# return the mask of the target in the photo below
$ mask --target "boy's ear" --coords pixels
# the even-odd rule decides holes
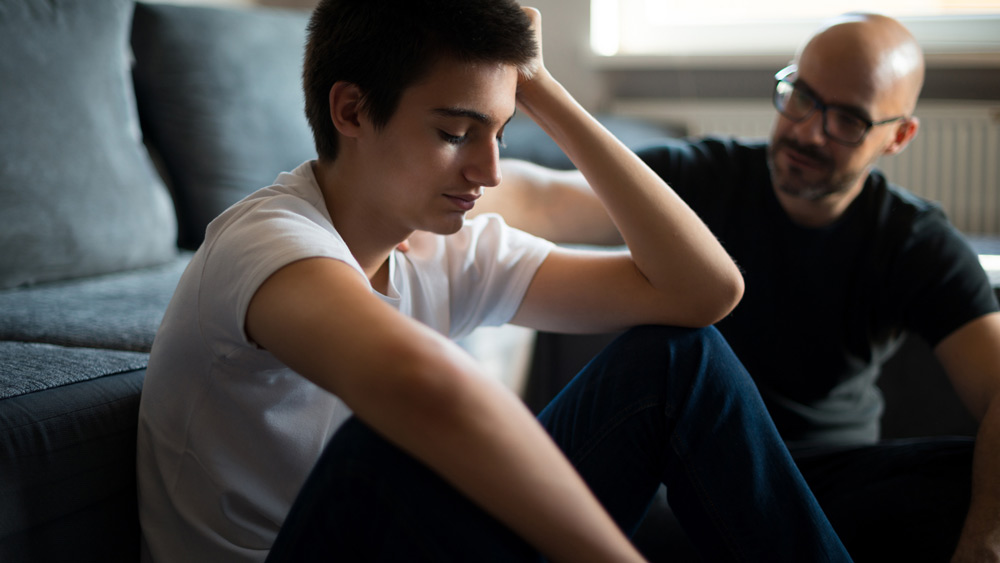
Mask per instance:
[[[338,81],[330,88],[329,97],[330,117],[337,130],[343,135],[350,137],[356,137],[359,133],[361,128],[360,109],[362,96],[359,88],[354,84],[348,82]]]

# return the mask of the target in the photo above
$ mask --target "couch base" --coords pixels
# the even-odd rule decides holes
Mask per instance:
[[[136,425],[141,387],[146,369],[138,369],[4,399],[0,404],[0,560],[12,563],[49,561],[100,562],[136,562],[139,556],[139,536],[135,475]]]

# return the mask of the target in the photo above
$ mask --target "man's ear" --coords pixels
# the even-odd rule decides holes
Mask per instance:
[[[895,136],[884,152],[887,155],[893,155],[902,151],[916,135],[919,128],[919,118],[914,116],[901,120],[895,129]]]
[[[360,89],[354,84],[342,81],[338,81],[330,88],[329,97],[330,116],[334,125],[340,134],[349,137],[355,137],[360,133],[361,125],[360,109],[362,96]]]

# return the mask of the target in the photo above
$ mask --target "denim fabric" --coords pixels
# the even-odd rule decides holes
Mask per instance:
[[[297,498],[267,558],[268,563],[368,562],[447,563],[472,562],[495,563],[544,561],[535,550],[420,463],[383,439],[358,419],[352,417],[334,435]]]
[[[671,505],[701,554],[711,561],[850,561],[849,557],[783,445],[748,374],[715,328],[696,330],[643,326],[627,332],[610,345],[567,386],[538,417],[620,526],[629,534],[637,526],[661,482],[668,484]],[[271,551],[268,562],[337,560],[352,561],[541,561],[539,554],[425,468],[353,419],[334,436],[299,495]]]
[[[909,563],[932,563],[950,560],[955,548],[969,508],[974,440],[969,437],[935,437],[891,440],[868,446],[830,446],[792,447],[792,455],[827,515],[856,562],[905,561]]]
[[[943,436],[886,440],[876,444],[859,446],[831,445],[789,446],[792,456],[841,540],[856,563],[883,563],[889,561],[904,561],[908,563],[937,563],[950,561],[969,507],[974,442],[973,438]],[[666,490],[662,487],[635,536],[636,542],[652,562],[701,561],[666,501]]]

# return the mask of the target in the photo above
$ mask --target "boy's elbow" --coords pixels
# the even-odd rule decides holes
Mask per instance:
[[[735,267],[731,276],[722,285],[720,292],[720,308],[716,317],[711,324],[718,322],[727,316],[734,310],[741,300],[744,294],[745,288],[745,284],[743,276]]]
[[[697,301],[696,308],[691,311],[692,317],[690,325],[694,327],[705,327],[710,326],[722,320],[732,312],[742,299],[745,288],[744,280],[739,271],[735,269],[729,276],[720,276],[710,290],[703,288],[701,295],[701,299]]]

